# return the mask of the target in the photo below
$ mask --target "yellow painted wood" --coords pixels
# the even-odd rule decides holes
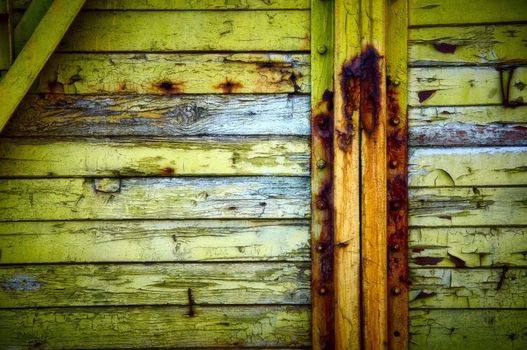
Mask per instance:
[[[409,108],[410,143],[415,146],[477,146],[481,145],[496,146],[500,145],[515,146],[527,146],[527,106],[512,108],[508,108],[501,106],[458,106],[454,107],[431,107]]]
[[[387,132],[387,164],[396,159],[397,163],[395,168],[387,167],[388,194],[387,201],[395,195],[397,189],[393,185],[396,179],[403,179],[407,173],[408,154],[408,24],[408,1],[387,1],[386,53],[387,99],[388,118],[398,117],[399,125],[389,125]],[[407,350],[409,345],[408,286],[400,281],[408,279],[407,263],[408,257],[408,249],[400,249],[396,252],[388,246],[387,282],[389,289],[396,287],[402,292],[398,295],[388,296],[388,350]],[[388,217],[387,226],[387,245],[393,246],[393,242],[398,241],[400,246],[405,246],[408,238],[408,231],[406,207],[395,220]],[[403,137],[405,142],[397,144],[397,149],[392,149],[393,139]]]
[[[527,57],[527,24],[505,24],[503,25],[470,26],[454,27],[432,27],[414,28],[409,31],[409,63],[415,65],[475,64],[504,63],[524,62]]]
[[[290,54],[260,53],[258,54],[57,54],[52,57],[38,80],[36,92],[76,94],[113,93],[171,94],[188,93],[279,93],[310,92],[309,54]]]
[[[440,228],[414,228],[410,230],[410,267],[454,267],[458,264],[463,264],[467,267],[491,267],[510,266],[527,267],[527,227],[444,227]]]
[[[413,68],[409,70],[409,104],[413,106],[428,105],[443,105],[447,106],[458,105],[499,104],[504,103],[501,92],[500,73],[495,68],[489,67],[445,67],[443,68]],[[527,89],[523,87],[527,84],[527,67],[519,67],[514,70],[511,80],[509,94],[509,102],[522,103],[527,101]],[[429,95],[426,99],[420,101],[419,92],[427,92],[425,97]]]
[[[410,200],[409,223],[413,226],[459,226],[498,225],[527,225],[527,208],[525,204],[527,199],[527,187],[488,187],[454,188],[443,187],[445,188],[415,188],[410,190],[409,195]]]
[[[333,177],[334,199],[335,251],[335,274],[338,278],[335,285],[335,318],[336,350],[361,350],[361,302],[360,298],[361,290],[361,245],[360,234],[361,230],[360,201],[360,148],[359,137],[350,137],[349,132],[358,133],[359,117],[358,111],[349,111],[348,103],[345,99],[345,87],[341,84],[343,65],[359,53],[361,49],[361,39],[358,24],[360,20],[360,1],[339,0],[335,2],[335,35],[334,72],[335,87],[334,102],[334,173]],[[346,152],[339,148],[339,134],[350,138]],[[346,107],[351,115],[346,115]]]
[[[7,73],[0,82],[0,131],[1,131],[16,108],[33,83],[46,62],[49,58],[85,1],[83,0],[54,0],[52,4],[17,58]]]
[[[20,105],[17,111],[2,133],[6,136],[76,136],[80,137],[93,136],[136,136],[146,137],[159,136],[166,137],[206,135],[310,135],[310,109],[309,96],[303,95],[269,94],[249,95],[236,94],[226,95],[133,95],[123,94],[101,95],[32,95],[27,96]]]
[[[311,5],[311,74],[312,78],[311,107],[311,123],[312,127],[311,150],[311,194],[313,211],[311,225],[312,290],[313,290],[311,314],[312,348],[316,350],[331,348],[335,346],[335,289],[330,287],[338,284],[340,279],[339,273],[331,274],[327,273],[328,265],[334,265],[334,253],[330,247],[334,244],[333,229],[333,214],[331,210],[324,210],[316,209],[316,202],[320,200],[331,201],[333,194],[331,185],[333,173],[333,166],[332,133],[327,130],[333,127],[333,92],[334,88],[333,71],[334,31],[334,2],[326,1],[312,0]],[[324,287],[329,292],[324,294],[316,292]],[[326,126],[326,133],[319,128],[322,122]],[[324,162],[325,166],[320,168],[320,162]],[[325,247],[322,251],[316,247]]]
[[[491,350],[502,349],[521,350],[527,348],[527,337],[524,330],[527,326],[527,310],[414,310],[410,312],[411,327],[410,332],[411,336],[410,349],[437,350],[461,349],[468,350]]]
[[[229,221],[208,220],[156,221],[117,221],[106,221],[10,222],[0,222],[0,263],[7,264],[38,263],[53,263],[126,262],[160,262],[164,261],[185,262],[202,261],[206,262],[229,261],[309,261],[309,224],[305,221],[268,221],[264,220],[252,221],[239,220]]]
[[[155,11],[155,25],[152,25],[152,13],[147,11],[108,12],[104,11],[83,11],[74,22],[57,49],[61,51],[80,51],[84,52],[97,51],[132,51],[136,52],[187,51],[309,51],[310,45],[309,20],[309,11],[257,11],[253,12],[237,11]]]
[[[527,3],[523,0],[486,0],[470,1],[448,0],[409,0],[409,20],[411,26],[426,25],[437,25],[452,24],[487,23],[523,21],[527,20]]]
[[[169,264],[163,263],[150,265],[135,264],[103,265],[43,265],[0,268],[0,308],[29,307],[115,305],[188,305],[188,290],[191,290],[192,297],[196,305],[212,304],[217,305],[240,304],[309,304],[310,284],[309,264],[273,263],[254,264],[246,263]]]
[[[522,185],[527,184],[527,147],[487,147],[485,148],[414,148],[409,155],[409,185],[415,187],[440,186],[485,186],[508,185]]]
[[[200,10],[255,9],[309,9],[310,4],[309,0],[227,0],[229,1],[221,0],[88,0],[84,6],[84,9],[130,10]],[[31,0],[13,0],[13,6],[17,9],[25,9],[29,4]]]
[[[457,308],[461,309],[480,308],[527,308],[525,293],[527,286],[527,269],[509,269],[505,267],[500,269],[411,269],[411,281],[410,308]]]
[[[302,218],[310,217],[309,198],[309,179],[300,177],[223,177],[221,178],[156,178],[98,179],[84,179],[80,178],[0,180],[0,221],[37,220],[104,219],[146,218],[151,219],[228,218]]]
[[[309,346],[309,311],[307,307],[281,306],[192,307],[194,316],[189,316],[189,306],[158,307],[92,308],[8,309],[0,311],[0,347],[33,347],[37,344],[45,344],[46,349],[80,348],[84,349],[107,348],[141,348],[170,347],[174,348],[197,347],[305,347]]]
[[[20,53],[26,43],[31,36],[38,25],[49,8],[53,0],[41,0],[39,1],[32,1],[24,12],[20,20],[14,29],[13,38],[14,54],[17,55]]]
[[[0,139],[0,177],[51,176],[69,177],[74,176],[140,176],[230,175],[309,175],[310,169],[309,145],[307,138],[256,138],[250,139],[242,138],[199,138],[174,141],[143,139],[89,139],[61,140],[45,138],[47,139]]]

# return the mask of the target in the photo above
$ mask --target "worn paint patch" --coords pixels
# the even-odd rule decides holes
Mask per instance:
[[[18,292],[23,291],[37,291],[44,285],[39,280],[32,276],[19,274],[16,274],[1,283],[2,289],[9,292],[10,291]]]
[[[431,97],[437,90],[422,90],[417,93],[419,102],[422,103]]]
[[[341,75],[340,81],[344,99],[344,111],[345,125],[344,130],[338,130],[338,136],[339,148],[343,150],[347,150],[351,144],[352,138],[355,132],[352,121],[354,111],[360,111],[360,115],[361,127],[366,133],[371,135],[376,129],[379,123],[379,115],[381,103],[381,82],[380,61],[382,57],[373,46],[369,45],[364,47],[361,53],[343,65]]]

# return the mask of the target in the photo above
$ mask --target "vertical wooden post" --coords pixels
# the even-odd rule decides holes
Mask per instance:
[[[320,8],[331,11],[329,1],[312,0],[313,126],[313,246],[313,324],[314,348],[323,348],[320,344],[321,335],[328,334],[333,323],[335,328],[334,349],[355,350],[406,349],[408,340],[407,301],[407,220],[406,159],[407,147],[406,124],[406,0],[334,0],[334,48],[333,75],[335,83],[333,115],[323,91],[330,84],[319,75],[330,72],[328,65],[330,58],[320,60],[319,42],[329,39],[320,30],[320,21],[325,19],[328,26],[332,25],[331,18],[321,16]],[[334,291],[334,313],[328,310],[330,299],[320,299],[319,287],[324,274],[320,251],[330,252],[331,248],[325,245],[324,227],[326,218],[334,221],[333,265]],[[334,119],[333,140],[332,184],[324,182],[331,170],[320,171],[316,164],[321,156],[332,158],[327,149],[328,142],[320,142],[330,133],[322,133],[319,128],[332,114]],[[333,198],[333,215],[322,205],[317,205],[320,198]],[[387,63],[389,68],[390,79],[387,78]],[[327,189],[333,196],[325,194]]]
[[[357,98],[360,88],[348,73],[349,68],[352,58],[360,54],[361,46],[358,28],[358,22],[360,11],[359,1],[353,0],[335,0],[335,60],[334,64],[335,94],[335,135],[334,150],[335,154],[333,179],[334,183],[335,245],[335,301],[336,349],[357,350],[361,347],[360,326],[360,211],[359,128],[358,102]]]
[[[387,80],[387,107],[388,112],[387,137],[387,151],[388,171],[387,186],[389,207],[387,220],[388,258],[388,328],[389,350],[403,350],[408,348],[408,329],[409,325],[408,310],[408,207],[407,164],[408,142],[407,119],[407,52],[408,2],[404,0],[389,0],[387,11],[387,30],[386,39],[388,44],[386,48]]]
[[[311,98],[312,112],[312,179],[311,183],[312,199],[312,328],[312,347],[316,350],[325,349],[329,350],[334,349],[335,332],[334,327],[334,303],[333,258],[334,237],[333,216],[333,92],[333,5],[332,1],[312,0],[311,5],[311,16],[312,92]]]

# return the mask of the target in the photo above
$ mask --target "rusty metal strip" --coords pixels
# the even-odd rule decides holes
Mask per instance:
[[[334,288],[333,249],[334,245],[333,188],[333,82],[332,74],[333,56],[333,6],[331,1],[312,0],[311,12],[312,16],[311,35],[312,39],[311,50],[312,93],[311,97],[312,113],[312,160],[311,164],[312,218],[311,232],[312,236],[312,347],[316,350],[331,350],[335,348],[334,309]]]
[[[408,148],[407,101],[407,34],[408,22],[407,1],[401,0],[392,0],[388,2],[387,21],[387,48],[386,52],[387,72],[387,105],[388,113],[387,140],[387,194],[388,214],[387,218],[388,264],[388,348],[392,350],[403,350],[408,348],[409,323],[408,308],[408,294],[409,288],[408,265],[408,176],[407,168]]]

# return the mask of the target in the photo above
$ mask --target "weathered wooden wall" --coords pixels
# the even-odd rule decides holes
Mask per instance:
[[[90,349],[101,348],[305,348],[310,346],[310,118],[310,0],[89,1],[0,138],[0,348]],[[14,8],[21,13],[30,1],[14,1]]]
[[[527,344],[527,130],[527,44],[527,2],[522,0],[490,0],[468,1],[446,0],[410,0],[409,63],[410,190],[410,224],[411,312],[410,349],[527,349]]]

